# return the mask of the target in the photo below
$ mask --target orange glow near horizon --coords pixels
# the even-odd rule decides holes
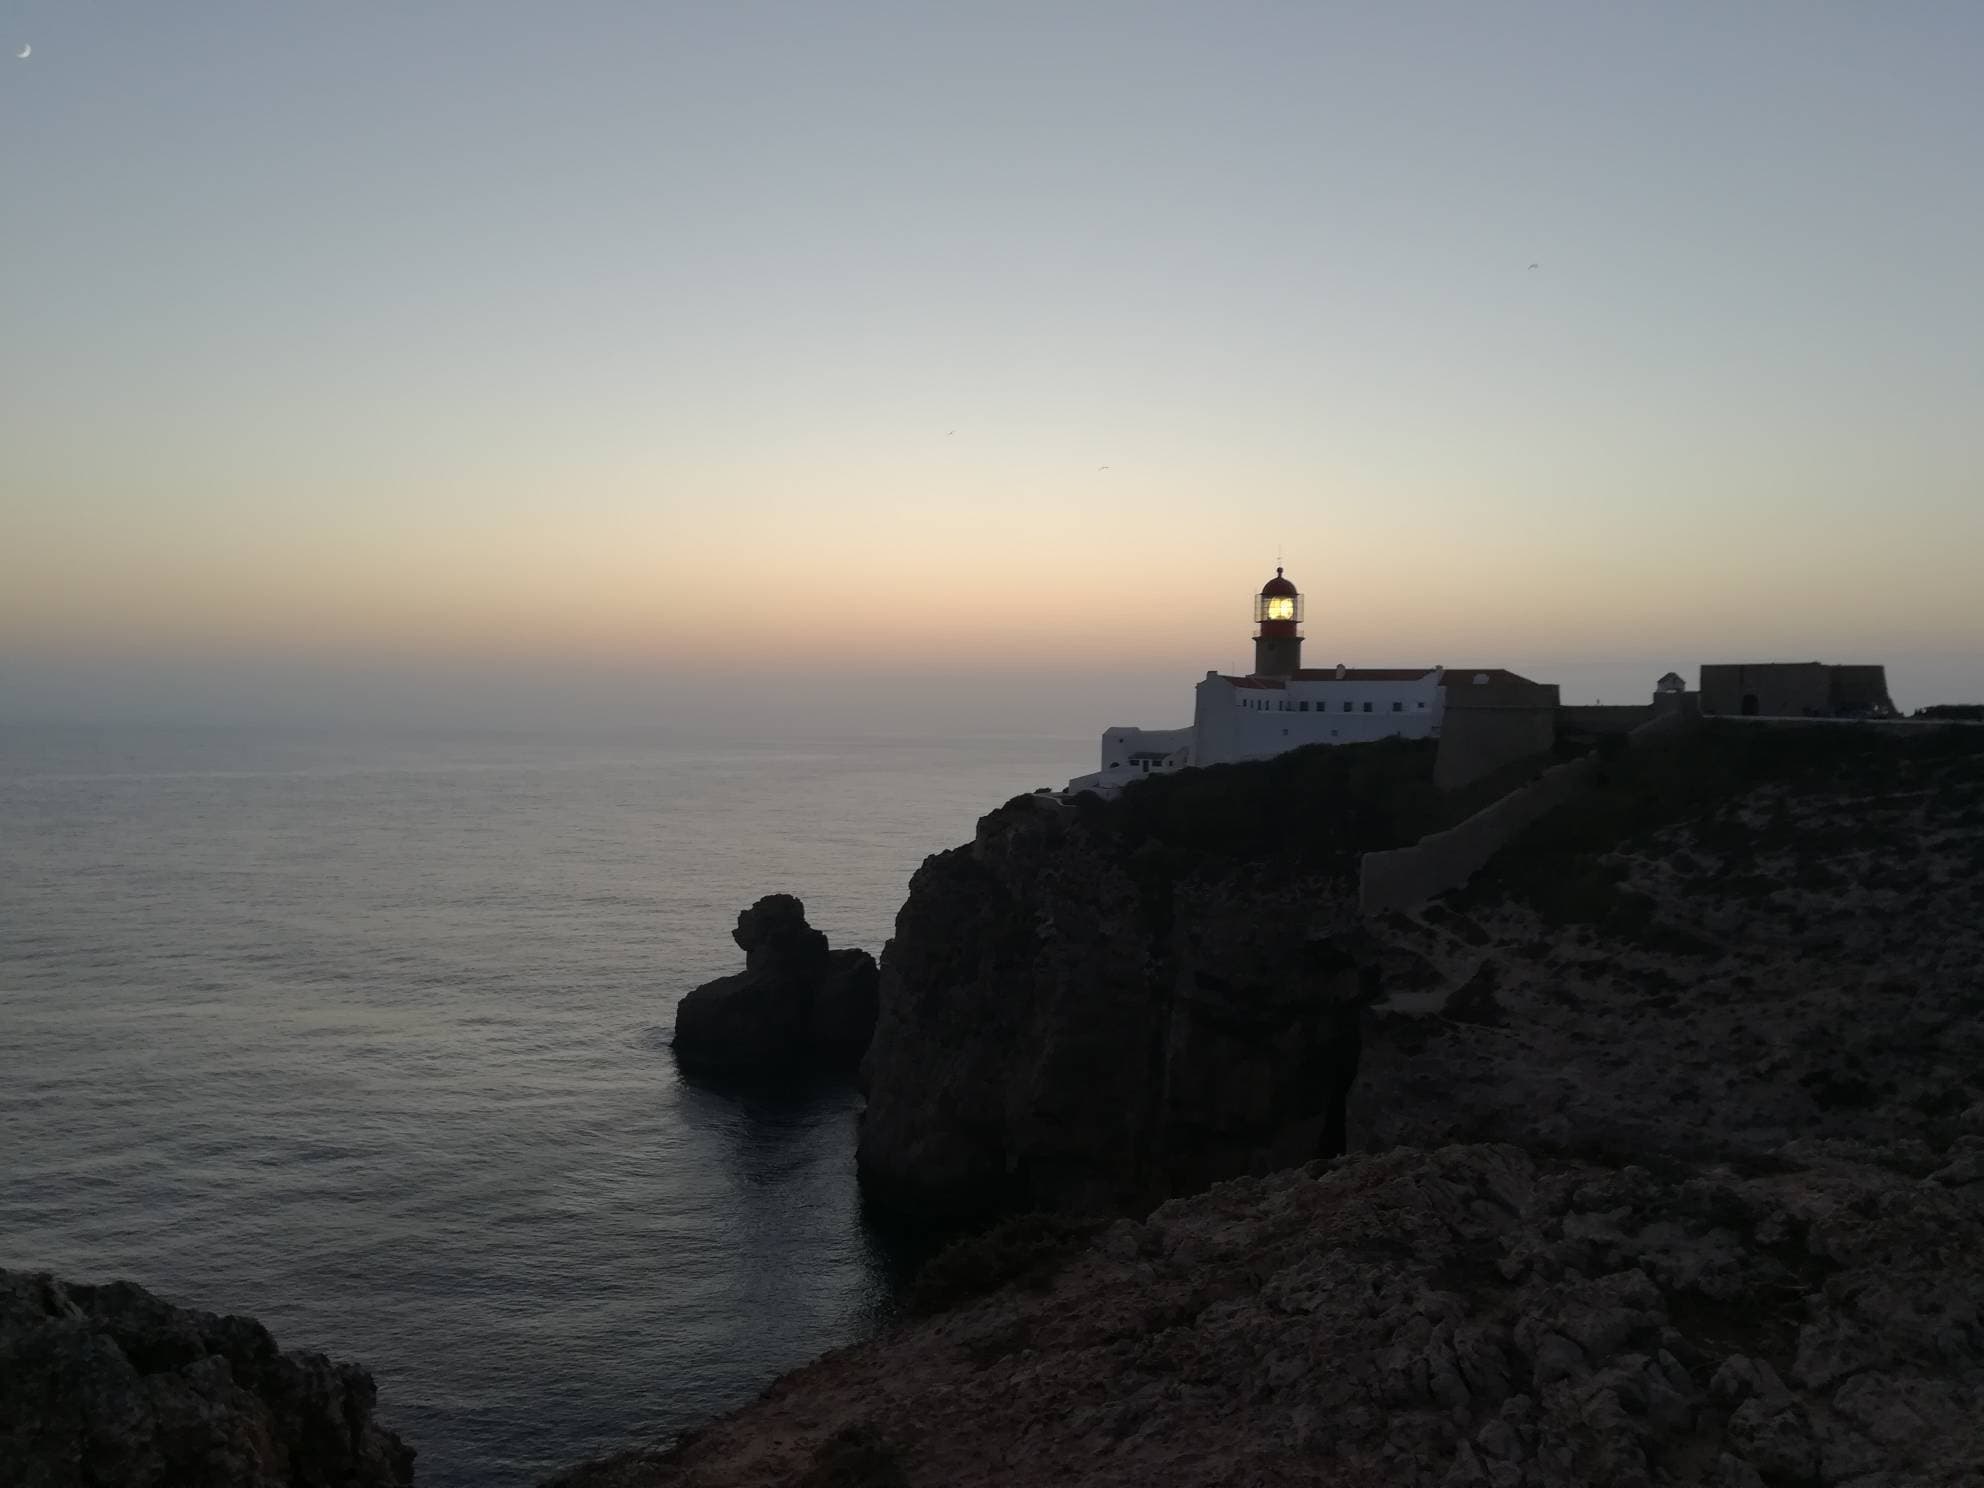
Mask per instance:
[[[938,535],[890,523],[802,522],[779,536],[750,538],[731,522],[707,523],[691,542],[684,523],[575,520],[562,528],[536,522],[462,532],[408,531],[379,544],[319,533],[315,541],[237,532],[224,541],[100,541],[0,555],[0,634],[15,654],[261,653],[586,658],[696,671],[766,663],[1082,667],[1174,656],[1227,667],[1245,658],[1249,599],[1265,565],[1248,561],[1249,534],[1130,533],[1055,540],[1018,528]],[[1683,565],[1661,552],[1616,552],[1604,560],[1508,543],[1498,549],[1375,529],[1362,540],[1334,535],[1311,560],[1291,545],[1290,576],[1305,588],[1311,653],[1373,665],[1525,653],[1870,654],[1975,627],[1968,558],[1953,546],[1919,563],[1914,586],[1859,584],[1850,543],[1786,569],[1755,573],[1740,552],[1704,552]]]
[[[1530,461],[1486,445],[1469,471],[1447,450],[1430,466],[1403,445],[1391,470],[1306,455],[1237,465],[1174,434],[1165,460],[1099,471],[990,437],[906,456],[858,458],[838,436],[749,461],[559,461],[555,449],[512,463],[431,458],[403,469],[362,448],[295,471],[270,451],[199,452],[165,474],[103,450],[43,465],[0,546],[0,657],[294,656],[522,660],[697,674],[766,667],[1094,670],[1244,668],[1253,607],[1277,546],[1304,595],[1310,660],[1370,665],[1484,662],[1515,656],[1817,657],[1850,660],[1958,647],[1984,630],[1971,556],[1984,546],[1984,507],[1961,500],[1960,482],[1925,483],[1906,507],[1859,501],[1860,473],[1790,465],[1770,489],[1797,483],[1805,498],[1735,500],[1730,476],[1679,498],[1680,475],[1660,463],[1623,473],[1590,452],[1539,479]]]
[[[357,7],[246,7],[220,30],[103,7],[48,7],[49,42],[0,94],[10,238],[0,301],[0,675],[88,658],[530,663],[696,674],[770,669],[1199,673],[1248,665],[1254,599],[1283,554],[1314,661],[1382,665],[1561,657],[1822,657],[1959,656],[1984,692],[1984,511],[1977,351],[1979,16],[1963,6],[1885,26],[1851,13],[1781,22],[1594,6],[1514,20],[1489,7],[1453,7],[1437,27],[1390,7],[1268,7],[1128,24],[1109,7],[1052,6],[1022,23],[919,7],[915,24],[860,6],[800,7],[774,28],[746,7],[606,6],[547,71],[540,14],[511,3],[453,12],[399,6],[391,59],[351,111],[349,61],[375,45]]]

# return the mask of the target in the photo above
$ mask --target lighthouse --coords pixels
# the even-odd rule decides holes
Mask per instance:
[[[1194,687],[1193,721],[1173,730],[1113,725],[1102,734],[1097,771],[1070,780],[1066,793],[1094,792],[1107,797],[1144,778],[1187,769],[1269,758],[1311,745],[1355,745],[1396,738],[1445,740],[1449,707],[1462,708],[1471,741],[1465,748],[1447,748],[1435,770],[1436,782],[1489,758],[1489,769],[1506,762],[1502,743],[1481,743],[1490,734],[1525,753],[1547,751],[1553,738],[1558,690],[1498,668],[1447,669],[1440,666],[1302,668],[1303,596],[1279,566],[1254,597],[1254,669],[1243,677],[1210,669]]]
[[[1255,617],[1258,627],[1255,639],[1255,662],[1252,675],[1265,678],[1291,678],[1300,670],[1302,597],[1295,585],[1284,577],[1282,568],[1277,567],[1275,577],[1264,584],[1255,599]]]

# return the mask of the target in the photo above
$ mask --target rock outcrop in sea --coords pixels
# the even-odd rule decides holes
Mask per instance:
[[[869,1045],[876,1019],[877,967],[868,951],[852,948],[830,949],[825,935],[807,924],[802,901],[788,894],[765,896],[739,914],[733,937],[746,954],[746,970],[695,988],[677,1004],[673,1049],[685,1069],[734,1077],[784,1076],[815,1069],[853,1075]]]
[[[414,1451],[374,1419],[375,1388],[366,1370],[313,1353],[281,1350],[266,1329],[251,1319],[180,1308],[129,1282],[82,1286],[37,1273],[0,1271],[0,1482],[15,1488],[401,1488],[412,1484]]]

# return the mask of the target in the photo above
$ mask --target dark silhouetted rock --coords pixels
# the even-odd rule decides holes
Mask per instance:
[[[792,895],[774,894],[765,896],[740,914],[732,937],[745,952],[747,972],[775,977],[795,984],[813,986],[826,972],[829,953],[826,935],[807,924],[802,901]]]
[[[398,1488],[413,1483],[413,1450],[374,1421],[375,1387],[366,1370],[313,1353],[281,1351],[267,1331],[251,1319],[179,1308],[126,1281],[97,1286],[66,1284],[46,1274],[0,1271],[0,1482],[15,1488]]]
[[[810,1000],[808,987],[772,975],[747,971],[702,985],[687,994],[677,1006],[673,1048],[684,1066],[707,1071],[738,1074],[785,1071],[803,1065],[809,1045]]]
[[[852,1073],[860,1064],[871,1041],[877,1014],[879,973],[875,960],[865,949],[845,948],[829,952],[828,965],[812,1004],[809,1036],[821,1062],[837,1070]]]
[[[1135,834],[1138,786],[1118,810],[1091,813],[1024,796],[984,818],[973,844],[930,858],[918,872],[882,961],[879,1018],[868,1060],[858,1163],[866,1194],[885,1211],[965,1221],[1003,1211],[1103,1212],[1138,1207],[1223,1177],[1304,1161],[1342,1140],[1339,1108],[1356,1054],[1347,1039],[1369,987],[1355,927],[1355,881],[1347,869],[1174,855],[1166,839]]]
[[[821,1069],[850,1074],[859,1066],[873,1030],[876,974],[872,957],[858,949],[830,950],[825,934],[807,925],[802,902],[789,894],[767,895],[739,914],[733,937],[746,955],[746,970],[693,989],[677,1006],[673,1047],[685,1068],[735,1077],[780,1076]]]

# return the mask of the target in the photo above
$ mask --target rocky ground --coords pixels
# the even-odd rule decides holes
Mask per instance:
[[[557,1488],[757,1488],[762,1485],[1294,1484],[1561,1485],[1846,1483],[1865,1488],[1984,1483],[1984,1143],[1971,1142],[1922,1177],[1815,1140],[1786,1151],[1771,1167],[1674,1169],[1539,1159],[1506,1144],[1362,1155],[1222,1185],[1109,1227],[1086,1248],[989,1294],[783,1377],[759,1402],[666,1450],[631,1454],[562,1475]]]
[[[250,1319],[177,1308],[129,1282],[94,1286],[65,1284],[45,1275],[0,1270],[0,1484],[18,1488],[399,1488],[413,1483],[413,1450],[373,1420],[374,1384],[364,1369],[311,1353],[281,1351],[266,1330]]]
[[[1884,751],[1867,758],[1852,754],[1732,793],[1674,821],[1610,842],[1602,801],[1594,828],[1520,845],[1465,892],[1380,924],[1387,994],[1369,1023],[1352,1112],[1353,1142],[1366,1149],[1504,1139],[1549,1151],[1645,1151],[1709,1157],[1765,1152],[1794,1137],[1819,1135],[1910,1150],[1919,1169],[1963,1134],[1984,1135],[1984,757],[1976,751]],[[1627,786],[1664,791],[1652,766]]]

